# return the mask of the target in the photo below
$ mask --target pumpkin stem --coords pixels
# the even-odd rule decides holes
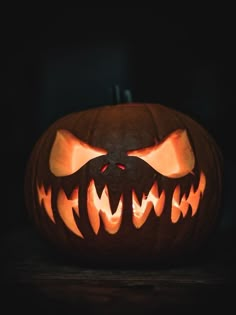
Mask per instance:
[[[120,90],[119,85],[115,85],[113,89],[113,103],[115,104],[119,104],[121,100],[120,94]]]
[[[132,95],[130,90],[126,89],[124,92],[124,102],[127,103],[131,103],[132,101]]]
[[[115,85],[113,88],[113,103],[116,104],[120,104],[121,102],[121,96],[120,89],[119,85]],[[123,95],[123,102],[126,103],[131,103],[132,101],[132,95],[130,90],[129,89],[125,89],[127,90],[124,90]]]

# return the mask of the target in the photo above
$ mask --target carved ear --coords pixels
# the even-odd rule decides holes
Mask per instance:
[[[52,147],[49,159],[49,167],[52,173],[56,176],[67,176],[72,174],[79,170],[83,166],[90,160],[102,155],[106,155],[108,151],[98,148],[92,147],[80,140],[67,130],[59,130],[56,135],[56,137]]]
[[[147,163],[154,169],[163,175],[167,177],[174,178],[178,178],[186,175],[192,171],[194,167],[195,163],[195,159],[194,155],[186,130],[176,130],[160,143],[154,146],[148,148],[127,152],[128,156],[134,156],[139,158],[143,160]]]

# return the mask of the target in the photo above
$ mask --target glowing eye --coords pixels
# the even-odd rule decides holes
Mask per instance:
[[[160,143],[152,147],[147,148],[128,152],[128,156],[134,156],[139,158],[143,160],[150,165],[150,166],[163,175],[172,178],[176,178],[184,176],[191,172],[193,170],[195,163],[195,159],[190,142],[189,141],[186,130],[176,130]]]
[[[72,174],[79,170],[83,166],[89,161],[93,159],[102,155],[106,155],[108,151],[90,146],[77,138],[69,132],[65,130],[58,130],[56,137],[51,150],[49,161],[50,169],[52,173],[56,176],[67,176]]]

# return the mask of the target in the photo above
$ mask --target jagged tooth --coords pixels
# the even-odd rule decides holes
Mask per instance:
[[[189,182],[183,181],[179,183],[180,188],[179,199],[180,200],[189,193],[190,187],[190,186]]]
[[[194,191],[193,184],[191,187],[190,193],[187,200],[190,205],[191,205],[192,211],[192,215],[193,217],[196,213],[199,205],[200,199],[200,190]]]
[[[172,205],[175,206],[179,205],[180,201],[180,185],[177,185],[174,190],[172,198]]]
[[[114,234],[117,233],[120,227],[121,223],[122,216],[120,213],[118,217],[109,218],[106,212],[100,211],[100,215],[102,219],[104,226],[105,230],[110,234]],[[120,203],[121,208],[122,206],[123,200],[121,198]]]
[[[195,215],[197,211],[199,206],[200,200],[204,192],[206,183],[206,179],[204,174],[202,173],[201,173],[199,178],[199,182],[197,187],[195,190],[194,185],[191,186],[190,193],[187,199],[188,203],[191,205],[192,211],[192,216],[194,216]]]
[[[187,176],[189,177],[187,177],[188,179],[187,180],[183,180],[183,182],[181,184],[181,193],[183,190],[185,194],[188,193],[189,193],[190,188],[193,183],[195,185],[197,182],[198,184],[198,178],[199,178],[197,174],[195,173],[197,172],[190,172]]]
[[[74,189],[75,188],[70,185],[66,183],[63,183],[62,188],[67,198],[67,199],[71,199],[71,195],[73,194]]]
[[[111,207],[109,199],[109,193],[108,188],[106,185],[105,187],[102,194],[100,202],[100,209],[99,213],[103,222],[105,230],[109,233],[111,234],[115,234],[119,229],[121,222],[122,218],[123,204],[123,196],[121,196],[121,197],[113,214],[111,208]]]
[[[143,197],[148,195],[146,194],[144,194],[143,190],[140,188],[135,188],[137,189],[133,190],[135,194],[137,201],[141,206],[143,198]]]
[[[68,199],[73,200],[78,200],[79,194],[79,188],[77,187],[73,189]]]
[[[153,206],[154,205],[150,202],[148,202],[145,207],[144,211],[142,215],[138,216],[133,215],[133,222],[134,226],[138,229],[138,228],[142,227],[142,226],[146,221],[148,217]]]
[[[179,218],[182,213],[183,218],[184,218],[188,215],[190,207],[191,209],[191,216],[195,215],[198,209],[200,200],[202,195],[203,194],[205,189],[206,181],[205,175],[201,172],[199,179],[199,181],[197,187],[194,186],[194,182],[193,184],[188,186],[188,189],[185,188],[185,193],[181,195],[181,190],[179,185],[175,187],[172,198],[172,204],[171,219],[173,223],[176,223],[179,219]]]
[[[94,181],[92,180],[89,185],[87,195],[87,208],[89,220],[92,228],[95,234],[99,234],[98,233],[100,226],[100,219],[99,215],[100,205],[100,198],[98,197]]]
[[[157,184],[158,193],[158,197],[159,197],[164,193],[165,194],[166,193],[164,188],[160,188],[159,184],[158,186]]]
[[[136,228],[140,228],[146,221],[149,215],[151,210],[154,208],[154,210],[157,216],[161,215],[164,209],[165,201],[165,191],[163,190],[161,194],[159,194],[157,182],[154,182],[150,189],[146,195],[145,197],[144,194],[141,202],[138,201],[135,191],[132,192],[133,214],[133,223]]]
[[[143,197],[141,202],[139,202],[139,201],[136,194],[134,190],[132,192],[132,196],[133,216],[132,220],[134,225],[136,228],[140,228],[146,221],[150,213],[150,212],[154,205],[155,200],[154,196],[155,194],[156,186],[154,183],[153,185],[150,189],[149,193],[145,196],[143,193]]]
[[[191,185],[188,181],[187,183],[181,183],[180,188],[180,201],[182,198],[186,198],[187,199],[189,195],[191,189],[192,183]]]
[[[110,187],[107,187],[108,194],[109,198],[109,202],[112,214],[114,214],[116,211],[118,207],[121,197],[122,193],[119,191],[115,191],[108,188]]]
[[[154,210],[157,216],[161,216],[162,213],[164,209],[165,203],[165,192],[164,189],[160,195],[159,200],[158,200],[156,205],[155,206]]]
[[[171,219],[172,223],[177,223],[178,221],[181,216],[181,212],[179,208],[175,206],[172,206],[171,213]]]
[[[51,185],[46,183],[43,184],[43,182],[40,186],[41,188],[42,186],[46,194],[50,193],[51,189]]]
[[[142,195],[148,196],[148,195],[153,188],[157,191],[158,194],[157,197],[159,196],[159,192],[157,183],[155,180],[154,182],[149,184],[150,185],[146,185],[144,189],[144,194]]]
[[[55,220],[52,207],[52,190],[50,186],[49,186],[47,190],[45,188],[43,184],[41,186],[37,186],[38,200],[40,205],[43,206],[49,218],[55,223]]]
[[[165,192],[164,184],[161,178],[160,179],[156,181],[158,193],[158,197],[161,196],[162,192],[166,193]]]
[[[94,182],[95,187],[96,191],[98,197],[101,198],[102,193],[105,188],[106,184],[105,186],[105,183],[99,182]]]
[[[184,218],[185,218],[187,214],[190,207],[188,201],[187,203],[186,199],[182,199],[181,201],[180,210]]]
[[[73,208],[74,204],[77,204],[78,206],[78,199],[76,200],[77,199],[72,200],[68,199],[63,189],[61,188],[58,193],[57,200],[57,206],[59,214],[61,218],[70,231],[71,231],[78,236],[82,238],[84,238],[75,221]]]

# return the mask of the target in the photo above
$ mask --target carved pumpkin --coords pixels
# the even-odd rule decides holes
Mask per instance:
[[[35,145],[27,169],[25,181],[26,204],[32,218],[44,236],[65,252],[79,257],[79,261],[98,264],[130,264],[134,265],[166,261],[175,261],[196,250],[206,241],[216,225],[219,214],[221,194],[221,155],[215,142],[205,129],[189,117],[182,113],[158,104],[139,104],[131,103],[100,107],[70,114],[60,119],[49,127]]]

